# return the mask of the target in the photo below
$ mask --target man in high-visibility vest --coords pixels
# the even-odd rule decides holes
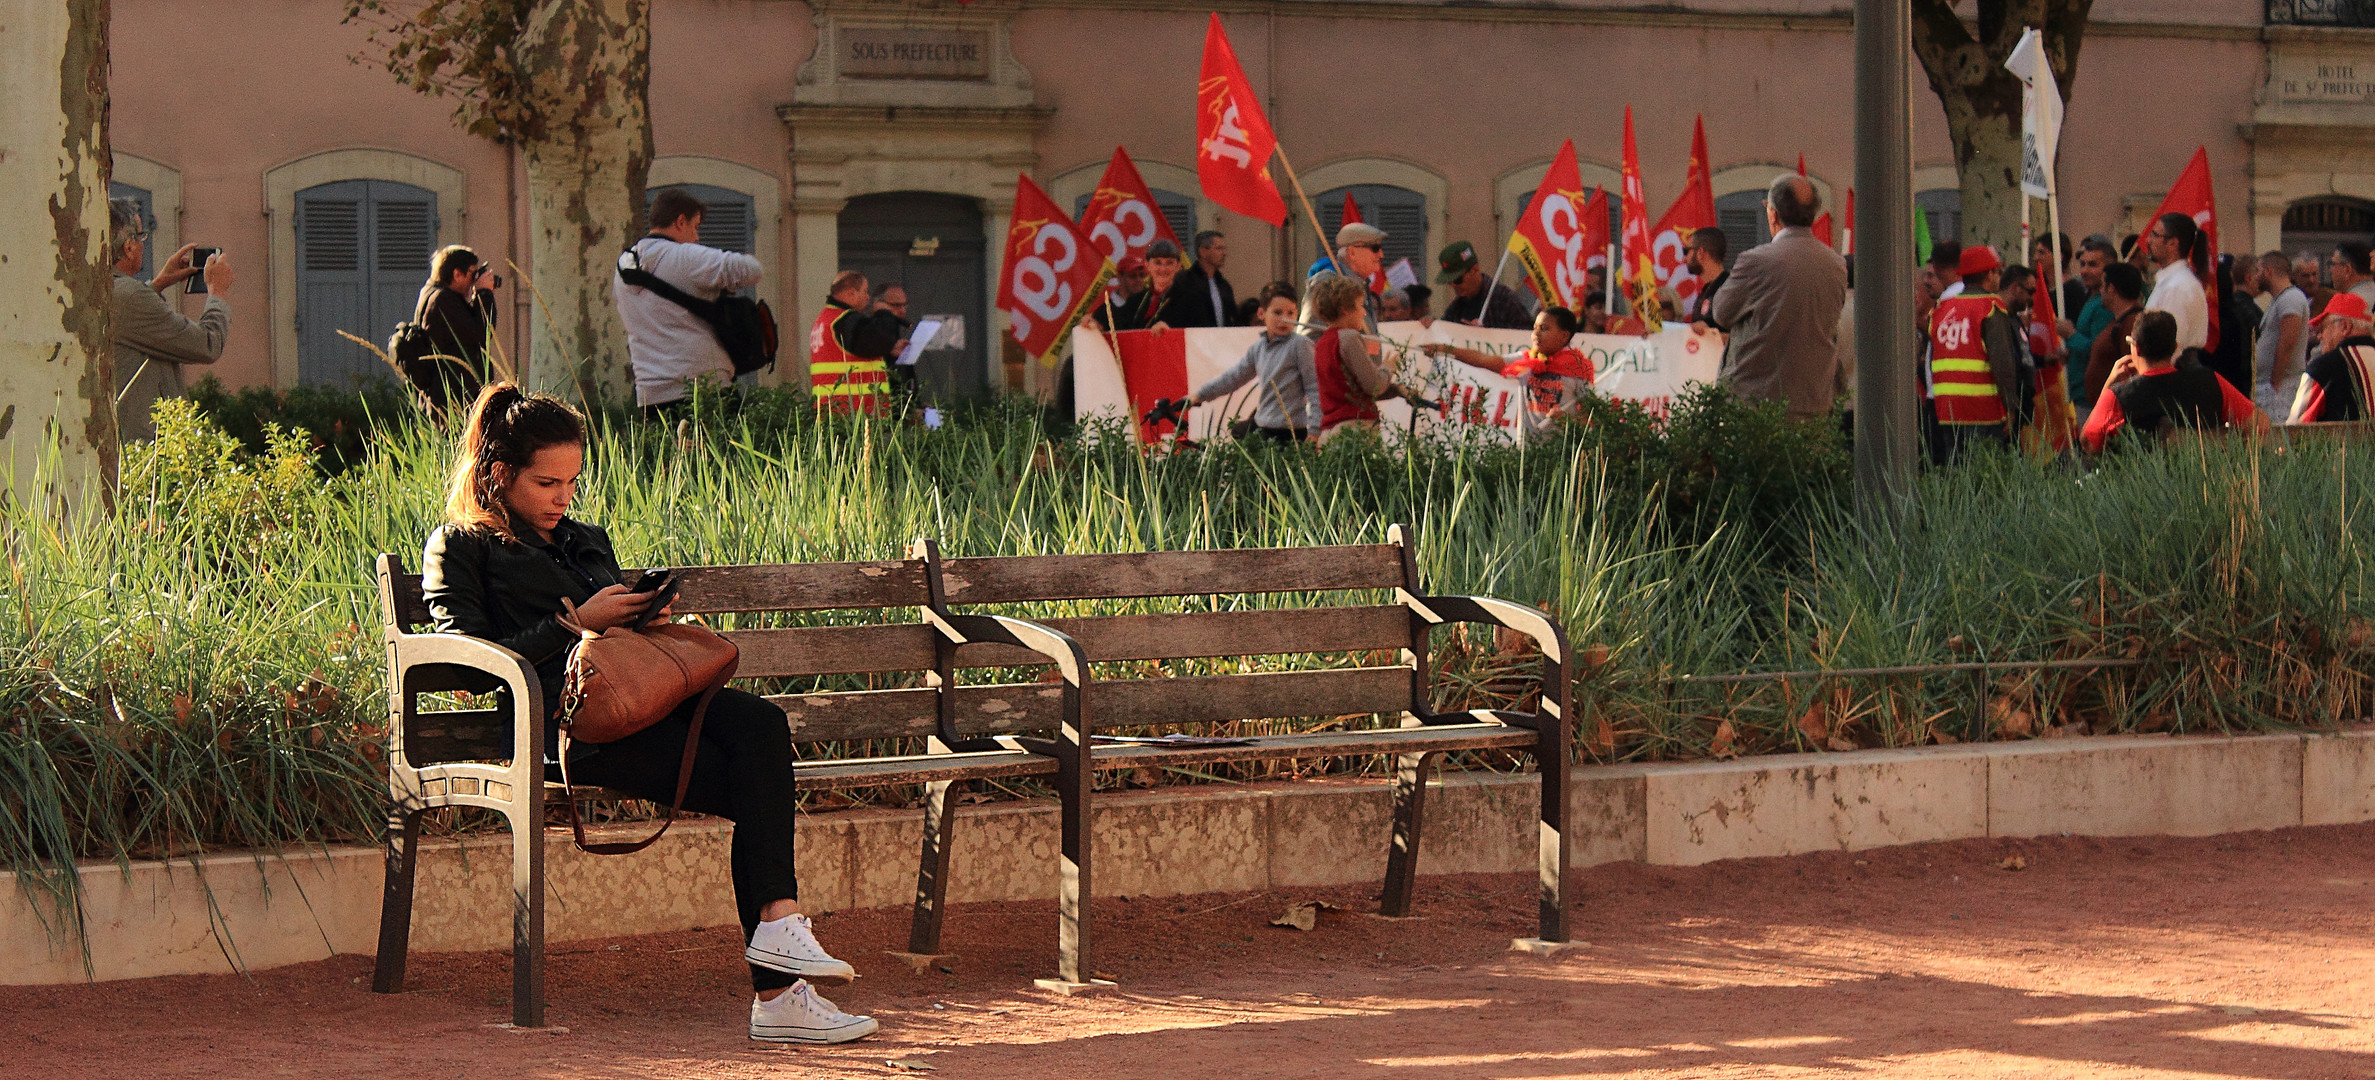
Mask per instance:
[[[820,410],[843,414],[881,415],[889,411],[889,360],[897,355],[905,344],[897,340],[899,328],[895,315],[869,315],[869,284],[863,273],[843,271],[832,280],[828,300],[808,335],[812,393]]]
[[[2005,444],[2025,414],[2021,367],[2023,329],[1995,294],[2000,278],[2001,260],[1990,246],[1976,245],[1962,249],[1958,263],[1964,289],[1956,295],[1940,300],[1929,318],[1927,381],[1934,419],[1930,447],[1933,464],[1950,464],[1981,443]]]

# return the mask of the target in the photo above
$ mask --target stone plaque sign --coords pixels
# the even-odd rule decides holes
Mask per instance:
[[[844,27],[838,29],[841,74],[848,78],[987,80],[989,73],[989,35],[986,31],[946,28]]]
[[[2286,104],[2323,105],[2358,105],[2375,104],[2375,61],[2332,55],[2288,55],[2279,51],[2271,66],[2270,80],[2277,100]]]

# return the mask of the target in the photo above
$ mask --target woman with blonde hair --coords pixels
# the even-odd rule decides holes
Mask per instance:
[[[628,589],[604,529],[568,516],[585,462],[585,421],[570,404],[505,383],[485,388],[470,410],[452,475],[444,522],[429,535],[424,552],[423,590],[438,631],[483,638],[516,652],[538,671],[548,717],[556,714],[567,659],[580,634],[639,624],[656,595]],[[840,1043],[875,1032],[876,1020],[844,1013],[814,992],[810,982],[847,982],[855,971],[822,950],[798,904],[794,864],[794,780],[788,727],[783,713],[761,697],[729,687],[716,692],[704,719],[682,808],[733,820],[731,871],[754,990],[750,1037],[773,1042]],[[571,782],[609,787],[665,804],[674,797],[696,698],[652,726],[620,740],[597,745],[571,741],[567,763]],[[558,728],[549,725],[544,737],[547,775],[560,779]]]

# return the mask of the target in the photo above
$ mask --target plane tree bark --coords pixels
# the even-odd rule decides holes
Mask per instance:
[[[1978,0],[1975,26],[1956,14],[1954,0],[1911,0],[1912,47],[1945,111],[1955,149],[1961,199],[1962,242],[1993,244],[2009,262],[2027,260],[2020,247],[2023,85],[2004,65],[2026,29],[2033,26],[2042,30],[2045,50],[2066,106],[2075,84],[2084,29],[2094,0]]]

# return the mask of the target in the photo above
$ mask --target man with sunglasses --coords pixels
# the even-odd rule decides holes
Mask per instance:
[[[1385,231],[1364,223],[1352,222],[1343,225],[1336,234],[1336,250],[1332,259],[1321,261],[1306,281],[1305,301],[1300,320],[1304,333],[1315,339],[1326,332],[1325,320],[1318,319],[1309,299],[1312,286],[1330,276],[1346,276],[1362,283],[1365,308],[1365,333],[1375,336],[1382,311],[1381,298],[1366,286],[1381,268]]]
[[[2337,245],[2328,262],[2335,290],[2356,295],[2375,307],[2375,267],[2371,267],[2371,250],[2369,245],[2356,241],[2345,241]]]

